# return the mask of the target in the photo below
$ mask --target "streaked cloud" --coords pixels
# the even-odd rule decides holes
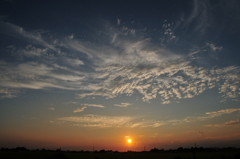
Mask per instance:
[[[232,109],[227,109],[211,112],[206,112],[206,114],[212,117],[215,117],[220,116],[225,114],[229,114],[235,112],[240,111],[240,108],[230,108]]]
[[[239,125],[240,124],[240,120],[236,119],[238,120],[233,120],[223,123],[226,125]]]
[[[117,19],[117,25],[120,25],[121,24],[121,20],[119,19]]]
[[[70,126],[90,127],[101,128],[118,127],[137,128],[145,128],[147,127],[152,128],[156,128],[164,125],[168,123],[164,122],[162,122],[150,120],[146,121],[139,121],[139,118],[137,117],[123,116],[105,116],[90,114],[84,114],[86,115],[79,116],[75,116],[58,118],[55,120],[60,121],[69,122]]]
[[[72,59],[68,58],[67,61],[70,65],[75,66],[84,65],[84,62],[78,59],[79,58],[75,59]]]
[[[209,43],[206,43],[206,45],[210,47],[213,51],[221,51],[223,47],[218,47],[213,44]]]
[[[66,103],[64,104],[76,104],[78,103],[74,101],[70,101]]]
[[[84,106],[76,108],[73,112],[76,113],[84,111],[84,109],[88,108]]]
[[[121,107],[127,107],[133,104],[129,103],[122,103],[120,104],[114,104],[114,106]]]
[[[13,64],[2,61],[0,65],[2,76],[0,78],[1,81],[0,88],[7,88],[11,97],[17,96],[13,92],[22,89],[46,89],[53,88],[76,91],[82,91],[76,95],[81,98],[100,96],[106,98],[114,98],[123,94],[129,96],[139,92],[142,96],[142,100],[147,102],[158,97],[162,104],[168,104],[177,100],[188,98],[193,98],[201,94],[205,91],[214,88],[218,89],[223,101],[238,98],[240,93],[239,85],[240,75],[240,68],[236,66],[220,67],[199,67],[192,62],[197,59],[196,57],[201,51],[201,49],[194,51],[189,47],[189,53],[184,55],[165,47],[154,44],[150,38],[144,37],[133,29],[129,29],[127,26],[123,26],[119,29],[115,28],[108,32],[110,45],[105,43],[86,42],[76,38],[64,38],[60,39],[56,37],[57,42],[52,41],[37,34],[33,33],[13,24],[1,21],[1,25],[5,27],[6,33],[19,36],[29,42],[34,40],[34,43],[26,45],[26,48],[16,48],[16,46],[11,46],[12,50],[16,55],[23,58],[42,57],[34,61],[23,61],[17,64]],[[167,34],[173,36],[175,31],[171,29],[172,24],[165,23],[163,27],[167,32]],[[195,1],[194,3],[197,10],[193,12],[192,18],[189,18],[189,23],[200,13],[196,6],[202,6],[202,3]],[[204,47],[208,46],[213,51],[219,51],[223,48],[216,45],[218,44],[207,43]],[[64,53],[65,51],[76,52],[70,56]],[[38,47],[33,45],[38,43]]]
[[[104,108],[106,107],[100,104],[89,104],[85,103],[87,104],[81,104],[87,107],[93,107]]]
[[[50,110],[55,110],[55,108],[47,108]]]
[[[34,32],[28,31],[19,26],[16,25],[8,22],[0,21],[0,24],[3,29],[2,28],[2,33],[10,34],[12,36],[16,36],[28,42],[32,43],[39,44],[54,51],[59,52],[59,48],[58,50],[53,44],[50,44],[41,37],[40,32]]]
[[[69,39],[73,39],[74,38],[74,34],[72,34],[68,36]]]
[[[210,127],[218,127],[231,126],[235,126],[236,124],[236,126],[240,125],[240,121],[238,118],[237,120],[233,120],[220,124],[213,124],[205,125],[203,126]]]
[[[205,32],[206,28],[209,26],[209,22],[210,20],[208,16],[210,14],[207,6],[208,4],[208,2],[204,1],[203,1],[196,0],[192,1],[192,6],[193,6],[190,14],[186,16],[188,17],[182,21],[183,24],[181,25],[185,28],[189,28],[190,25],[194,23],[197,23],[197,25],[195,25],[194,30],[195,32],[199,32],[201,33]]]
[[[125,125],[127,123],[133,119],[132,117],[122,116],[105,116],[89,114],[85,114],[87,115],[77,116],[67,117],[57,118],[57,120],[69,122],[72,122],[79,123],[79,125],[75,125],[75,126],[90,127],[98,127],[102,128],[107,127],[116,127]]]
[[[104,128],[111,127],[118,127],[139,128],[157,128],[166,125],[170,125],[175,126],[173,125],[183,124],[191,122],[205,121],[214,118],[219,117],[225,114],[229,114],[235,112],[240,111],[240,109],[223,109],[225,110],[221,110],[213,112],[208,112],[204,114],[196,116],[190,116],[180,119],[163,120],[159,121],[150,119],[146,120],[142,120],[142,117],[116,116],[105,116],[90,114],[88,114],[80,116],[75,116],[58,118],[55,120],[59,120],[67,122],[76,122],[79,124],[70,124],[71,126],[92,127]],[[240,121],[236,120],[231,120],[233,121],[226,122],[223,124],[217,124],[213,125],[209,124],[204,126],[208,127],[219,127],[229,125],[238,125]],[[75,112],[82,112],[83,110],[87,108],[87,106],[83,106],[76,109]]]
[[[168,120],[160,122],[165,125],[166,124],[171,124],[173,125],[187,123],[192,122],[203,121],[218,117],[222,117],[221,116],[230,114],[236,112],[240,111],[240,108],[233,108],[229,109],[225,109],[217,111],[209,112],[204,113],[206,114],[199,115],[189,116],[182,119]],[[227,122],[223,124],[220,125],[226,125],[233,123],[231,124],[237,123],[237,121],[231,121],[229,123]],[[219,126],[218,124],[214,124],[216,125],[212,125],[215,126],[215,127]],[[211,125],[207,125],[210,126],[211,126]]]

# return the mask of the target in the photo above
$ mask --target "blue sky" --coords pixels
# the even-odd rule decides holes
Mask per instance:
[[[20,145],[30,147],[44,147],[55,148],[59,146],[71,149],[88,149],[95,143],[99,148],[124,150],[128,149],[139,150],[145,145],[149,147],[174,148],[178,146],[192,146],[196,142],[205,147],[212,146],[237,146],[240,138],[239,129],[240,59],[239,54],[240,28],[240,6],[239,1],[204,1],[195,0],[179,1],[175,0],[167,1],[70,1],[33,1],[1,0],[0,11],[0,32],[1,36],[0,49],[0,65],[1,69],[0,84],[0,113],[2,137],[0,139],[2,147],[12,147]],[[124,142],[126,138],[132,138],[132,145],[128,145]]]

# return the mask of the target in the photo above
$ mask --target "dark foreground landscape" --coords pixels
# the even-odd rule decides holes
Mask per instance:
[[[33,150],[29,150],[24,147],[18,147],[13,149],[3,148],[0,151],[0,159],[14,159],[18,158],[31,159],[240,159],[240,148],[234,148],[230,147],[226,148],[185,148],[185,149],[181,147],[175,150],[165,150],[161,149],[161,150],[155,148],[148,151],[137,152],[131,151],[125,152],[121,152],[109,150],[91,151],[64,151],[60,149],[54,150],[39,149]]]

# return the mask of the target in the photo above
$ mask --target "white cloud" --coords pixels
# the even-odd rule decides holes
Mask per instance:
[[[88,108],[84,106],[76,108],[73,112],[75,113],[84,111],[84,109]]]
[[[206,2],[201,1],[197,0],[194,0],[192,6],[193,4],[193,8],[191,12],[187,18],[183,22],[183,26],[188,28],[192,23],[197,22],[197,24],[195,26],[194,31],[199,31],[200,33],[205,32],[206,28],[208,27],[209,23],[210,20],[208,15],[211,14],[208,11],[207,7],[208,3]]]
[[[33,56],[39,57],[43,57],[47,55],[48,49],[49,48],[37,48],[33,46],[30,44],[28,45],[27,45],[25,49],[21,49],[17,51],[21,54],[21,53],[25,54],[23,55],[29,57],[35,57]]]
[[[112,39],[111,43],[114,43],[116,39],[118,34],[115,33]]]
[[[240,125],[240,120],[236,119],[238,120],[233,120],[223,123],[226,125]]]
[[[84,111],[87,107],[92,107],[105,108],[105,106],[98,104],[80,104],[83,105],[77,108],[73,111],[75,113]]]
[[[219,68],[215,67],[211,68],[197,67],[190,61],[196,58],[192,57],[201,51],[196,50],[186,56],[181,56],[177,53],[153,43],[150,38],[137,36],[135,29],[130,29],[124,26],[119,29],[113,29],[105,34],[114,43],[109,44],[88,42],[79,40],[75,38],[71,40],[66,38],[54,43],[49,40],[45,40],[38,34],[27,31],[20,27],[9,23],[1,22],[9,34],[12,32],[16,35],[22,38],[33,42],[23,49],[15,49],[18,54],[22,53],[26,57],[47,57],[45,58],[38,58],[32,62],[27,62],[23,61],[18,64],[4,63],[2,62],[0,66],[1,72],[0,81],[1,79],[0,88],[21,89],[19,88],[37,89],[56,88],[60,89],[81,91],[82,93],[77,95],[81,98],[89,96],[101,96],[107,98],[113,98],[123,94],[129,96],[135,93],[141,93],[143,101],[149,101],[153,99],[159,98],[162,104],[167,104],[175,100],[186,98],[192,98],[202,93],[208,89],[217,88],[222,96],[223,100],[238,98],[240,93],[239,85],[240,75],[240,68],[231,66],[223,68]],[[200,12],[198,6],[203,7],[202,2],[194,1],[195,6],[192,15],[186,23],[190,23]],[[168,35],[173,33],[172,24],[166,23],[163,28],[167,29]],[[214,44],[206,43],[214,51],[222,49]],[[70,52],[69,56],[62,51]],[[81,59],[87,59],[84,63]]]
[[[190,122],[203,121],[218,117],[222,116],[223,115],[230,114],[234,112],[240,111],[240,108],[232,108],[230,109],[225,109],[217,111],[210,112],[206,112],[205,115],[201,115],[195,116],[197,115],[191,116],[189,116],[182,119],[166,120],[167,121],[157,122],[160,124],[164,124],[162,125],[169,124],[173,124],[171,125],[186,123]],[[230,125],[235,123],[238,124],[238,121],[229,121],[231,122],[227,122],[223,124],[219,124],[211,125],[213,124],[206,125],[204,126],[212,127],[210,126],[219,127],[223,125]]]
[[[87,114],[79,117],[75,116],[58,118],[56,119],[65,122],[76,123],[78,124],[70,124],[70,126],[90,127],[100,128],[117,127],[125,127],[132,128],[147,127],[156,128],[166,124],[166,122],[152,121],[151,120],[147,121],[141,121],[139,122],[134,120],[138,119],[136,117],[120,116],[104,116],[91,114]]]
[[[235,112],[240,111],[240,109],[235,109],[231,108],[233,109],[227,109],[211,112],[206,112],[205,115],[201,115],[197,116],[196,115],[187,117],[182,119],[174,119],[162,121],[146,120],[141,120],[143,119],[139,117],[119,116],[105,116],[90,114],[80,116],[64,117],[55,119],[61,121],[79,123],[77,124],[71,124],[72,126],[91,127],[105,128],[108,127],[118,127],[139,128],[145,128],[147,127],[152,128],[156,128],[160,127],[164,125],[172,125],[188,123],[190,122],[203,121],[207,120],[221,116],[225,114],[229,114]],[[212,125],[213,124],[206,125],[204,126],[211,127],[218,127],[230,125],[237,125],[240,123],[239,120],[231,120],[233,121],[226,122],[222,124],[218,124]],[[79,112],[83,111],[86,107],[79,107]]]
[[[104,108],[106,107],[100,104],[81,104],[88,107],[95,107]]]
[[[1,82],[0,87],[5,87],[17,89],[21,88],[36,89],[54,88],[70,90],[74,90],[79,87],[79,82],[83,80],[85,78],[81,75],[75,75],[72,73],[64,72],[66,73],[55,73],[59,71],[58,70],[55,66],[53,67],[50,65],[43,64],[35,62],[30,62],[26,63],[23,63],[16,66],[13,65],[9,63],[0,64],[1,72],[4,76],[0,77]]]
[[[121,24],[121,20],[119,19],[117,19],[117,24],[120,25]]]
[[[69,39],[73,39],[74,38],[74,34],[70,34],[72,35],[68,36]]]
[[[127,107],[133,104],[129,103],[122,103],[120,104],[114,104],[114,106],[123,107]]]
[[[230,108],[232,109],[227,109],[211,112],[206,112],[206,114],[212,117],[214,117],[221,116],[225,114],[229,114],[235,112],[240,111],[240,108]]]
[[[84,62],[78,59],[79,58],[75,59],[71,59],[69,58],[65,60],[70,64],[70,65],[75,66],[75,67],[80,65],[84,65]]]
[[[0,99],[7,98],[12,98],[17,97],[17,94],[20,93],[19,91],[11,89],[5,88],[0,88]]]
[[[132,117],[122,116],[103,116],[90,114],[86,114],[79,117],[74,116],[70,117],[66,117],[58,118],[57,120],[69,122],[75,122],[80,124],[77,126],[90,127],[101,127],[99,128],[106,127],[115,127],[122,126],[126,124],[133,119]]]
[[[222,49],[222,47],[218,47],[213,44],[209,43],[206,43],[206,45],[210,47],[213,51],[221,51]]]
[[[5,28],[3,29],[7,35],[8,34],[15,36],[19,36],[18,37],[23,39],[24,40],[32,43],[36,43],[41,45],[54,51],[59,52],[59,48],[58,50],[54,45],[47,42],[42,38],[40,33],[36,33],[27,31],[25,30],[21,27],[8,22],[6,22],[0,21],[0,25]]]
[[[240,121],[237,119],[238,120],[233,120],[220,124],[213,124],[205,125],[203,126],[210,127],[218,127],[231,126],[240,125]]]

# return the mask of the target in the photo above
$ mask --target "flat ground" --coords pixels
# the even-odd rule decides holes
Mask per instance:
[[[6,152],[0,151],[0,159],[14,159],[18,158],[31,159],[194,159],[193,154],[192,152],[172,152],[152,153],[148,152],[144,153],[130,152],[132,153],[83,153],[75,152],[77,153],[69,152],[18,152],[10,151]],[[240,152],[234,151],[229,151],[225,152],[221,151],[216,151],[218,152],[196,152],[195,155],[195,159],[240,159]]]

